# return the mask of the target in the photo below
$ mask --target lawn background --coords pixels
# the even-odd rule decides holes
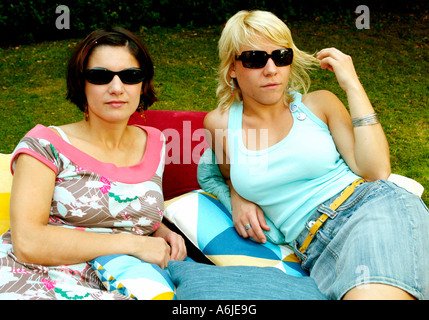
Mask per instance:
[[[418,180],[426,189],[422,199],[429,204],[429,114],[428,110],[429,24],[427,7],[409,12],[371,12],[370,29],[357,29],[355,25],[356,13],[350,7],[350,14],[344,16],[331,14],[308,16],[303,20],[296,17],[285,20],[291,29],[295,42],[300,49],[313,53],[325,47],[335,47],[352,56],[358,73],[384,128],[391,150],[392,172]],[[57,125],[82,120],[83,114],[65,99],[65,66],[72,50],[79,38],[37,42],[23,44],[15,43],[0,49],[0,153],[11,153],[21,137],[36,124]],[[134,30],[142,39],[151,53],[155,64],[155,85],[159,99],[152,108],[156,109],[209,111],[216,107],[216,71],[218,64],[217,43],[223,25],[196,26],[191,23],[186,26],[142,26]],[[327,71],[317,70],[312,73],[313,82],[311,90],[326,89],[333,91],[347,105],[344,94],[337,84],[334,74]]]

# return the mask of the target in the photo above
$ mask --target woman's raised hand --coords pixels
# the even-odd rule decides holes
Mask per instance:
[[[353,63],[351,56],[348,55],[335,48],[326,48],[318,52],[316,56],[320,61],[321,69],[327,69],[335,73],[338,82],[341,87],[344,91],[357,87],[360,83],[356,72]]]

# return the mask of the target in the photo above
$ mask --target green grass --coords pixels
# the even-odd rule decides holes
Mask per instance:
[[[325,47],[333,46],[351,55],[360,78],[379,116],[390,144],[392,171],[419,181],[426,189],[422,199],[429,204],[429,120],[428,103],[429,31],[427,15],[422,17],[408,16],[394,16],[383,20],[372,17],[370,30],[357,30],[353,22],[346,19],[343,23],[329,24],[318,21],[295,21],[290,23],[295,43],[302,49],[313,53]],[[0,149],[0,153],[11,153],[22,136],[36,124],[59,125],[83,119],[83,114],[65,99],[65,66],[72,49],[78,40],[67,40],[0,49]],[[221,29],[217,27],[203,29],[161,28],[142,29],[140,34],[152,55],[156,68],[154,81],[159,100],[152,108],[157,109],[209,111],[216,107],[216,70],[218,65],[217,44]],[[327,71],[317,70],[312,74],[313,81],[312,90],[327,89],[336,93],[345,104],[345,95],[339,87],[333,74]]]

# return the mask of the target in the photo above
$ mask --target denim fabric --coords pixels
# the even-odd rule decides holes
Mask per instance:
[[[420,198],[388,181],[381,180],[359,185],[353,194],[335,212],[328,207],[339,195],[335,196],[321,205],[314,215],[308,219],[307,226],[296,239],[293,245],[295,252],[302,260],[302,268],[309,272],[319,288],[329,299],[341,299],[345,293],[356,286],[368,283],[379,283],[391,285],[402,289],[419,299],[429,299],[429,211]],[[308,230],[314,222],[323,212],[330,216],[318,232],[308,248],[305,254],[301,254],[298,250],[308,234]]]

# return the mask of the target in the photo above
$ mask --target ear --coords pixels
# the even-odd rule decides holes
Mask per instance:
[[[236,78],[237,76],[235,70],[235,61],[233,64],[232,62],[229,68],[229,74],[231,78]]]

